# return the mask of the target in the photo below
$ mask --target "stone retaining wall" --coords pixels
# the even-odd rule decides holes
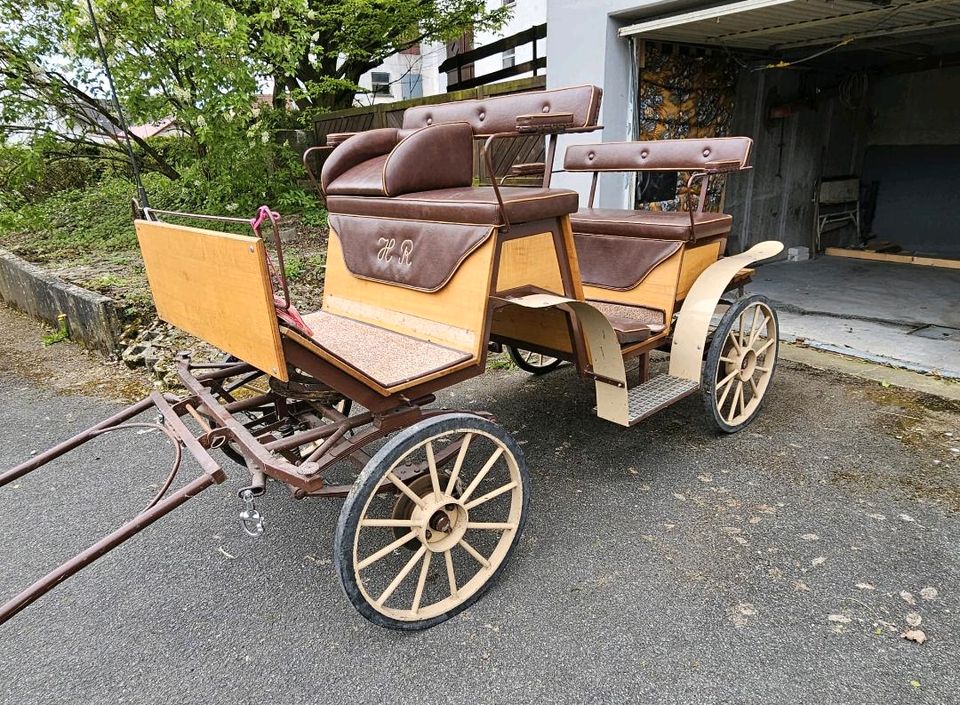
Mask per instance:
[[[5,250],[0,249],[0,300],[56,327],[59,314],[66,314],[70,338],[111,357],[115,357],[119,344],[120,326],[113,299],[66,282]]]

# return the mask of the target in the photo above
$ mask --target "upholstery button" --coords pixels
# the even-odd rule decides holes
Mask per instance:
[[[591,151],[591,152],[588,153],[588,158],[589,160],[593,160],[595,157],[595,153]]]
[[[648,155],[648,151],[644,150],[642,150],[640,155],[642,159],[646,159]]]
[[[548,105],[544,105],[542,109],[542,112],[545,113],[549,113],[550,111],[550,109]]]
[[[705,158],[710,156],[710,149],[708,148],[703,150],[703,155]]]
[[[483,121],[485,117],[485,113],[481,111],[479,114],[479,120]]]
[[[426,120],[426,124],[429,125],[431,125],[433,121],[432,118],[428,117]]]

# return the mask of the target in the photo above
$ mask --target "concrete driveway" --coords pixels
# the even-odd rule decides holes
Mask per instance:
[[[928,407],[909,394],[782,365],[761,419],[738,436],[720,438],[708,431],[698,397],[687,399],[630,431],[593,418],[592,388],[565,368],[538,380],[513,370],[495,370],[444,395],[443,403],[493,411],[523,445],[534,480],[530,520],[519,550],[498,584],[470,610],[433,630],[405,635],[376,628],[360,618],[343,595],[330,562],[338,502],[293,500],[276,484],[260,504],[270,526],[261,540],[249,539],[238,529],[235,491],[244,478],[234,465],[228,485],[213,488],[34,604],[0,629],[0,701],[14,705],[65,703],[852,703],[960,703],[960,450],[960,418],[953,411]],[[7,597],[138,510],[166,470],[167,456],[156,436],[112,436],[0,492],[0,584]],[[57,396],[19,374],[0,372],[0,469],[107,415],[117,405],[89,396]],[[919,620],[927,642],[919,644],[899,636]]]

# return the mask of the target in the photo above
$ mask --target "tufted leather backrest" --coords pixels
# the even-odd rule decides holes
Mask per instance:
[[[331,154],[322,168],[321,184],[325,195],[384,196],[395,196],[414,192],[468,186],[472,184],[473,162],[473,135],[469,124],[460,122],[432,126],[418,130],[378,129],[356,134],[343,141]]]
[[[596,126],[602,93],[599,87],[588,85],[550,90],[526,92],[490,98],[410,107],[404,113],[402,128],[410,129],[451,122],[466,122],[470,124],[476,137],[502,132],[512,132],[516,130],[518,116],[533,114],[568,113],[573,114],[573,129]]]
[[[615,142],[587,145],[575,145],[568,148],[565,153],[564,168],[568,171],[639,171],[648,170],[681,171],[699,170],[718,164],[740,169],[747,167],[753,142],[749,137],[725,137],[723,138],[681,139],[628,142]]]

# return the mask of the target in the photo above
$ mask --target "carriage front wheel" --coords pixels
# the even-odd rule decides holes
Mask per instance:
[[[438,625],[473,604],[490,585],[506,563],[516,545],[524,525],[529,498],[527,469],[519,446],[505,430],[489,420],[467,413],[453,413],[426,419],[398,433],[370,459],[347,498],[340,515],[335,538],[335,563],[347,596],[362,615],[376,625],[403,630],[418,630]]]
[[[727,309],[714,332],[702,372],[701,389],[708,417],[718,429],[726,433],[733,433],[744,428],[756,417],[773,377],[778,357],[779,345],[778,337],[779,331],[777,315],[767,298],[760,295],[752,295],[737,301]]]

